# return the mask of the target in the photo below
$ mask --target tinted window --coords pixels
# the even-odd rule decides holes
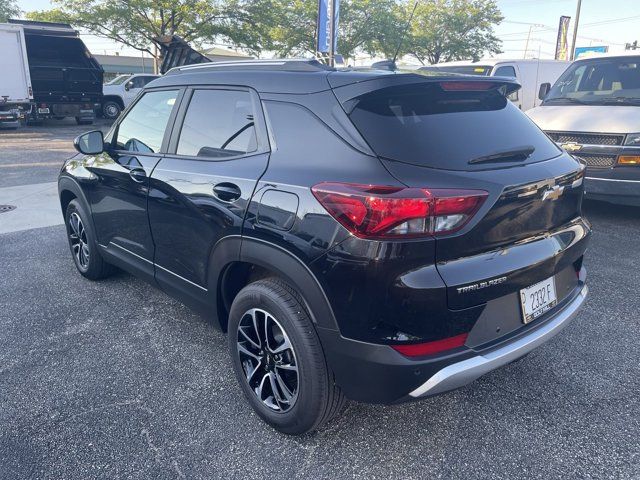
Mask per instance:
[[[145,93],[129,112],[119,125],[116,140],[117,149],[129,151],[152,153],[157,153],[160,149],[169,117],[173,108],[178,94],[177,90],[159,91]]]
[[[498,68],[497,68],[494,74],[494,76],[498,76],[516,78],[516,74],[515,70],[513,66],[502,66]]]
[[[571,65],[564,74],[560,77],[547,96],[545,102],[556,100],[572,100],[592,104],[631,101],[637,104],[640,99],[640,57],[631,56],[619,58],[603,58],[577,62]]]
[[[178,154],[183,155],[207,157],[224,157],[240,155],[255,151],[257,147],[256,136],[251,98],[249,92],[226,90],[196,90],[193,94],[187,111],[181,131],[177,150]]]
[[[374,91],[347,102],[345,109],[351,110],[350,118],[377,154],[389,159],[442,169],[463,170],[474,168],[487,168],[486,165],[471,166],[468,161],[504,151],[520,150],[525,146],[532,146],[536,149],[526,162],[543,160],[559,155],[560,151],[523,113],[496,90],[484,91],[444,91],[436,81],[423,84],[391,87]]]

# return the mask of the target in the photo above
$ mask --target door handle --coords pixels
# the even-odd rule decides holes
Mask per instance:
[[[129,175],[132,180],[138,183],[142,183],[146,181],[147,177],[145,170],[141,168],[134,168],[130,170],[129,171]]]
[[[240,188],[236,185],[231,183],[225,182],[216,184],[213,188],[213,192],[216,197],[221,200],[227,202],[233,202],[241,197],[241,192]]]

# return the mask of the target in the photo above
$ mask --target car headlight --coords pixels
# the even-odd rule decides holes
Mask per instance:
[[[630,146],[639,146],[640,148],[640,133],[631,133],[626,135],[625,145]]]

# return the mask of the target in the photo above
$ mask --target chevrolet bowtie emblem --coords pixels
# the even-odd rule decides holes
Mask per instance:
[[[574,152],[578,151],[582,149],[582,145],[578,144],[574,142],[571,142],[562,144],[560,146],[568,152]]]
[[[543,202],[545,200],[553,200],[557,199],[563,194],[564,190],[564,186],[556,186],[558,185],[550,187],[548,189],[544,191],[542,198]]]

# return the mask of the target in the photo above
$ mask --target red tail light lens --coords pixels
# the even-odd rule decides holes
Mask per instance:
[[[493,82],[481,81],[466,82],[460,81],[452,81],[450,82],[440,82],[440,87],[445,91],[486,91],[493,88],[497,85]]]
[[[432,355],[463,346],[469,334],[465,333],[456,336],[430,342],[416,344],[398,345],[391,345],[391,348],[404,355],[410,357],[414,357]]]
[[[440,235],[454,232],[466,225],[486,199],[488,192],[479,190],[427,189],[325,182],[312,187],[312,193],[332,216],[353,234],[361,238],[398,238]]]

